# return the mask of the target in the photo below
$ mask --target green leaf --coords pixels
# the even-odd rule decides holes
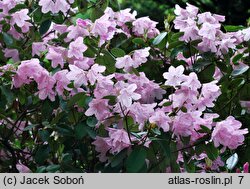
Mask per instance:
[[[140,171],[143,167],[145,163],[146,155],[147,155],[146,151],[144,147],[136,147],[131,153],[127,159],[126,164],[126,168],[127,172],[134,173],[136,173]]]
[[[50,149],[48,145],[43,146],[39,147],[35,155],[35,161],[39,164],[41,164],[49,157]]]
[[[123,49],[117,48],[113,48],[112,50],[111,48],[111,53],[116,57],[122,57],[126,55],[125,51],[121,50]]]
[[[141,38],[135,38],[131,41],[135,44],[138,45],[145,45],[145,43],[143,39]]]
[[[83,137],[87,135],[87,133],[86,126],[82,123],[80,123],[76,125],[75,128],[75,135],[78,140],[82,139]]]
[[[201,125],[201,127],[200,125],[201,129],[197,131],[200,133],[210,133],[212,131],[210,129],[205,126]]]
[[[248,72],[249,66],[247,65],[242,65],[238,67],[232,71],[231,75],[235,77],[236,76],[238,76],[246,72],[247,70]]]
[[[20,4],[22,3],[18,4],[13,8],[9,10],[10,15],[11,14],[16,12],[22,9],[24,9],[28,7],[24,4]]]
[[[14,42],[13,38],[8,34],[4,32],[3,33],[3,39],[4,41],[7,46],[11,46]]]
[[[212,144],[214,143],[208,143],[206,146],[205,151],[206,149],[206,153],[209,159],[214,160],[212,161],[216,160],[219,155],[219,150]]]
[[[160,44],[163,39],[167,36],[167,32],[164,32],[160,34],[153,40],[153,45],[157,45]]]
[[[172,102],[171,101],[167,102],[166,102],[162,105],[166,107],[167,106],[173,105],[172,104]]]
[[[177,41],[178,40],[179,42],[179,38],[183,36],[184,34],[184,32],[176,32],[178,33],[174,33],[171,37],[172,42],[173,41]]]
[[[94,117],[88,117],[86,122],[88,126],[93,127],[95,127],[98,122],[96,118]]]
[[[113,57],[113,56],[109,51],[105,50],[103,50],[102,55],[99,55],[96,59],[96,63],[98,63],[98,64],[106,66],[107,70],[105,71],[109,74],[111,74],[115,72],[116,71],[115,62],[115,57]]]
[[[46,169],[46,171],[50,173],[54,173],[58,171],[60,169],[60,165],[49,165]]]
[[[44,35],[49,29],[51,25],[51,20],[45,20],[45,21],[41,23],[39,30],[40,35]]]
[[[243,54],[237,54],[232,60],[234,64],[238,64],[238,61],[245,55]]]
[[[103,99],[108,99],[109,100],[108,104],[111,105],[111,106],[116,104],[116,98],[118,97],[110,95],[108,96],[103,97]]]
[[[209,65],[203,69],[200,73],[198,73],[199,80],[203,82],[203,83],[206,82],[210,82],[214,80],[213,76],[215,71],[215,65],[213,64],[211,64]]]
[[[70,99],[67,104],[68,107],[71,107],[75,105],[76,104],[80,103],[82,106],[85,102],[86,98],[86,94],[82,92],[80,93],[78,93],[72,97]]]
[[[241,25],[237,26],[231,25],[228,25],[224,26],[224,27],[227,32],[235,32],[240,30],[245,29],[245,27]]]
[[[14,100],[14,96],[11,90],[6,86],[0,86],[0,92],[4,95],[6,99],[9,104],[13,104],[12,103]]]
[[[115,167],[122,163],[125,158],[126,158],[127,154],[127,149],[125,149],[123,150],[116,155],[114,157],[111,162],[111,167]]]

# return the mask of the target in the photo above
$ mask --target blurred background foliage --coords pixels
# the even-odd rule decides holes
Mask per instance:
[[[226,23],[224,24],[231,25],[250,25],[250,0],[118,0],[122,8],[127,8],[129,7],[138,12],[138,17],[144,16],[148,16],[152,19],[159,22],[158,28],[161,29],[164,27],[164,23],[162,21],[169,13],[173,13],[174,8],[175,4],[181,5],[179,6],[184,7],[187,2],[194,5],[199,7],[201,12],[205,12],[208,11],[214,13],[221,14],[226,16]]]

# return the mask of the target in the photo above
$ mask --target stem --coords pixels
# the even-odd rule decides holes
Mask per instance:
[[[128,135],[130,143],[133,144],[132,141],[129,129],[128,124],[127,115],[125,114],[123,109],[121,103],[119,103],[120,107],[121,110],[125,120],[126,128]]]

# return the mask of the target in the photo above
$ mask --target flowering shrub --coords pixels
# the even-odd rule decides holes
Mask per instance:
[[[88,2],[69,0],[43,0],[37,1],[3,0],[0,4],[0,44],[1,48],[0,57],[0,105],[0,171],[5,172],[203,172],[248,171],[250,150],[248,132],[250,118],[249,114],[250,88],[249,56],[250,44],[250,29],[239,26],[222,26],[225,17],[207,12],[201,13],[197,7],[187,4],[186,9],[176,5],[175,17],[170,15],[165,21],[165,30],[160,32],[157,28],[157,23],[147,17],[137,18],[136,13],[129,9],[114,11],[117,7],[113,1]],[[239,156],[235,165],[227,165],[233,152]]]

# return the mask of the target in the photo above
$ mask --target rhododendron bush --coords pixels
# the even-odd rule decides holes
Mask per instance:
[[[137,12],[129,9],[120,10],[116,1],[42,0],[0,0],[0,7],[0,167],[0,172],[237,172],[248,172],[250,157],[250,140],[248,132],[250,120],[250,73],[249,69],[250,27],[223,25],[226,17],[208,12],[201,12],[198,7],[189,4],[185,7],[175,6],[175,15],[169,15],[164,21],[165,29],[157,30],[157,23],[148,17],[137,17]]]

